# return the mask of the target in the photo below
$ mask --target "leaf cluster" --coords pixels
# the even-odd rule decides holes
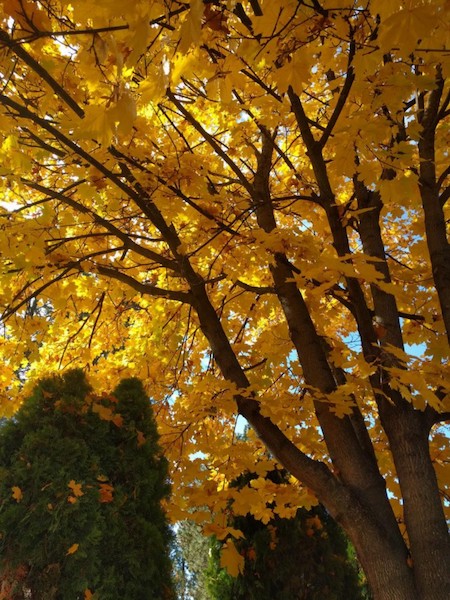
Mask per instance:
[[[243,536],[234,542],[239,553],[244,559],[244,565],[237,577],[233,577],[221,566],[220,555],[224,542],[213,538],[211,556],[208,568],[207,583],[212,599],[218,600],[362,600],[368,597],[368,591],[361,579],[361,574],[350,543],[341,529],[322,506],[318,505],[308,510],[299,508],[293,518],[283,518],[277,515],[267,523],[263,523],[252,515],[234,515],[231,507],[228,518],[229,525],[241,531]],[[286,478],[283,472],[278,470],[269,472],[267,477],[276,483]],[[248,473],[235,483],[240,487],[246,487],[256,476]]]

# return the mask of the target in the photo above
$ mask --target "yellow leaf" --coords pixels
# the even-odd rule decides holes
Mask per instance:
[[[84,493],[81,488],[82,488],[82,484],[80,483],[76,483],[75,480],[71,480],[68,485],[68,486],[72,491],[73,495],[76,497],[80,497],[84,495]]]
[[[84,595],[84,600],[92,600],[93,596],[93,594],[89,588],[85,590]]]
[[[142,431],[136,430],[137,436],[137,441],[138,447],[140,447],[145,444],[146,440],[145,436]]]
[[[216,524],[212,523],[206,525],[203,529],[203,533],[208,536],[215,535],[218,540],[223,540],[229,535],[233,536],[236,540],[244,537],[242,531],[235,529],[231,527],[223,527]]]
[[[295,51],[291,57],[287,57],[283,66],[276,70],[273,74],[273,78],[277,84],[280,93],[285,93],[290,85],[293,89],[298,94],[303,91],[304,84],[308,82],[311,76],[311,70],[314,65],[314,57],[305,49]]]
[[[127,65],[134,65],[145,51],[151,31],[149,20],[144,18],[144,19],[138,21],[136,25],[133,33],[133,37],[131,43],[132,50],[130,54],[127,58]]]
[[[221,567],[226,569],[229,574],[233,577],[237,577],[244,569],[244,558],[237,550],[233,541],[229,539],[224,545],[221,552],[220,563]]]
[[[119,428],[123,426],[123,417],[119,414],[115,414],[111,420],[114,425]]]
[[[180,81],[182,76],[189,76],[191,73],[195,65],[195,61],[197,58],[197,53],[195,50],[188,55],[186,55],[178,52],[172,62],[172,66],[170,76],[172,85],[177,85]],[[155,78],[153,78],[153,85],[155,85]],[[165,81],[165,88],[167,88],[167,81]],[[140,88],[141,91],[142,84]]]
[[[201,25],[204,9],[203,0],[191,0],[189,13],[184,21],[183,21],[180,32],[180,42],[178,47],[178,51],[183,54],[187,52],[192,44],[199,41],[201,34]]]
[[[12,489],[12,497],[18,502],[22,501],[23,495],[21,488],[17,486],[14,486],[10,489]]]
[[[100,104],[86,107],[85,112],[85,117],[75,130],[80,139],[89,139],[93,138],[101,144],[108,146],[112,140],[114,132],[114,111],[112,115],[111,110]]]
[[[112,421],[114,417],[114,414],[111,408],[106,407],[99,403],[93,403],[92,408],[93,412],[98,414],[100,418],[101,419],[107,421]]]
[[[121,96],[114,107],[110,111],[110,116],[114,121],[118,123],[117,129],[119,133],[126,135],[131,132],[137,113],[135,99],[131,93],[126,91]]]
[[[430,35],[437,24],[436,15],[430,6],[404,7],[390,16],[381,24],[380,33],[378,40],[381,48],[388,50],[398,45],[407,52],[412,51],[420,39]]]
[[[232,92],[232,85],[230,77],[224,77],[219,79],[219,88],[221,101],[225,104],[229,104],[233,99]]]
[[[74,543],[68,550],[66,554],[66,555],[70,555],[76,553],[79,547],[79,545],[78,543]]]

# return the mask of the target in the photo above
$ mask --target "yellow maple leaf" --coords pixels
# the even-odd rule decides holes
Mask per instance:
[[[244,566],[244,558],[238,551],[233,541],[229,539],[224,545],[221,552],[220,563],[221,567],[226,569],[229,574],[233,577],[237,577],[239,574],[243,572]]]
[[[66,555],[70,555],[76,553],[79,547],[79,544],[77,543],[73,543],[75,544],[72,544],[68,550],[67,549]]]
[[[112,409],[105,406],[99,403],[93,403],[92,408],[93,412],[98,414],[100,418],[101,419],[107,421],[112,421],[114,417],[114,415]]]
[[[431,34],[437,23],[435,14],[431,6],[426,6],[403,7],[387,18],[382,24],[381,32],[378,38],[381,48],[387,50],[400,44],[403,49],[412,51],[420,39]]]
[[[71,480],[68,485],[68,486],[72,491],[73,495],[76,497],[80,497],[84,495],[84,493],[81,488],[82,488],[82,484],[80,483],[76,483],[75,480]]]
[[[180,41],[178,50],[181,54],[185,54],[189,49],[191,45],[199,41],[201,36],[201,23],[204,11],[203,0],[191,0],[189,13],[187,15],[181,26],[180,33]]]
[[[21,501],[23,497],[23,493],[20,487],[16,486],[14,486],[10,489],[12,489],[12,497],[18,502],[20,502]]]
[[[234,538],[239,539],[244,537],[242,531],[235,529],[231,527],[223,527],[219,525],[213,523],[206,525],[203,529],[203,533],[208,536],[215,535],[218,540],[223,540],[229,535],[233,536]]]
[[[131,93],[124,91],[121,95],[116,104],[109,112],[110,117],[114,122],[118,123],[118,132],[126,136],[132,129],[137,113],[135,100]]]

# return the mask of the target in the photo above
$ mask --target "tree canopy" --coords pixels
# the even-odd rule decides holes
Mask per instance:
[[[168,496],[167,462],[161,455],[151,406],[140,382],[136,379],[122,380],[113,394],[93,392],[82,371],[75,370],[58,377],[42,380],[15,416],[0,426],[0,578],[2,582],[0,597],[6,600],[66,600],[121,600],[125,598],[168,600],[173,599],[169,553],[170,532],[161,504]]]
[[[443,507],[448,508],[447,437],[439,424],[449,418],[450,256],[446,227],[449,216],[449,0],[270,0],[110,1],[9,0],[2,2],[0,123],[1,183],[1,294],[2,322],[0,392],[2,411],[10,415],[42,373],[76,365],[89,369],[93,381],[108,385],[129,374],[143,379],[155,398],[162,440],[173,465],[173,518],[184,518],[198,505],[197,518],[229,538],[228,551],[239,561],[223,512],[232,498],[234,508],[270,520],[267,498],[277,497],[277,512],[283,517],[319,499],[350,535],[376,598],[443,600],[450,596],[450,545]],[[258,463],[258,479],[246,491],[229,488],[229,482]],[[276,461],[291,473],[290,484],[274,485],[263,478]],[[235,436],[237,413],[248,419],[253,431],[245,442]]]

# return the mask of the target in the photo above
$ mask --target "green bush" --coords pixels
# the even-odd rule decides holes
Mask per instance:
[[[167,464],[159,448],[157,431],[150,403],[140,382],[134,378],[122,381],[113,393],[94,394],[82,372],[77,370],[41,382],[13,419],[3,422],[0,428],[0,573],[5,597],[12,600],[86,600],[162,600],[173,598],[169,553],[170,533],[160,502],[168,495]]]

